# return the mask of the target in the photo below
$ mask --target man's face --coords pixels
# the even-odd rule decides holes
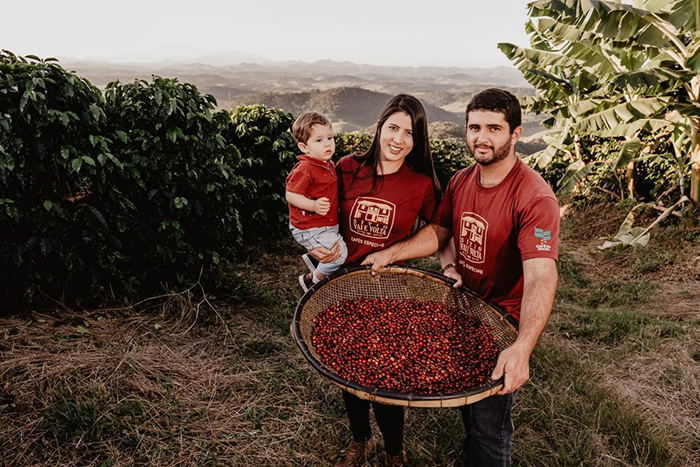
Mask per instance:
[[[514,154],[514,146],[522,131],[522,127],[517,127],[511,134],[509,126],[503,113],[488,111],[471,111],[468,116],[468,121],[466,130],[468,146],[477,163],[483,166],[489,166],[507,158],[510,154]]]

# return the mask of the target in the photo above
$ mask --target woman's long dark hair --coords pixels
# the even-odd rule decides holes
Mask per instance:
[[[380,143],[381,129],[390,116],[398,112],[403,112],[411,118],[412,126],[413,148],[404,161],[412,170],[426,175],[432,179],[436,198],[440,200],[440,185],[434,167],[430,150],[427,119],[424,107],[418,99],[413,96],[405,94],[400,94],[393,97],[386,105],[379,119],[373,140],[368,150],[364,154],[352,156],[360,163],[355,171],[350,186],[354,183],[358,173],[366,166],[372,167],[372,174],[373,182],[370,192],[374,192],[377,187],[378,181],[381,151]]]

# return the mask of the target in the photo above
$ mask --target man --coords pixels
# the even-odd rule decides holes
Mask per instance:
[[[363,264],[371,264],[373,271],[397,261],[430,255],[447,245],[440,254],[444,274],[457,279],[456,287],[463,283],[483,298],[502,307],[519,321],[519,334],[514,344],[502,351],[492,375],[494,381],[504,376],[504,387],[495,395],[461,409],[466,432],[465,449],[471,466],[509,466],[513,430],[511,411],[514,394],[529,378],[529,359],[551,313],[557,282],[556,261],[558,257],[559,207],[552,190],[538,174],[519,159],[515,152],[515,144],[522,133],[520,105],[514,95],[504,90],[488,89],[474,96],[466,111],[467,144],[477,164],[456,173],[450,181],[443,200],[430,225],[423,228],[413,237],[367,257]]]

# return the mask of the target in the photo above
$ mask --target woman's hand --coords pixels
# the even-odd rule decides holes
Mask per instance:
[[[312,249],[307,252],[309,254],[320,262],[322,263],[326,263],[334,261],[340,257],[340,248],[338,243],[336,242],[330,250],[326,248],[321,247]]]

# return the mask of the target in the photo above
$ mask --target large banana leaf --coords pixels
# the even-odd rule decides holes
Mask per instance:
[[[693,72],[696,73],[700,72],[700,33],[696,31],[693,40],[688,48],[688,53],[685,59],[684,67]]]
[[[592,162],[587,164],[582,160],[578,160],[570,164],[565,173],[558,183],[560,187],[555,194],[558,196],[563,196],[572,192],[595,167],[596,163]]]
[[[629,212],[626,218],[612,241],[605,241],[603,245],[597,247],[602,250],[621,245],[632,246],[647,246],[649,239],[651,230],[676,211],[681,205],[690,201],[686,196],[682,196],[677,202],[663,211],[652,224],[646,227],[632,227],[636,216],[636,210],[643,206],[647,206],[649,203],[643,203],[636,206]]]
[[[676,28],[693,30],[698,29],[697,25],[698,21],[696,8],[697,8],[696,0],[634,0],[633,5],[637,8],[653,12],[668,12],[668,19]]]
[[[662,131],[669,131],[673,128],[674,124],[668,120],[662,119],[639,119],[627,124],[622,124],[616,125],[609,129],[599,133],[600,136],[605,137],[627,137],[632,135],[641,133],[652,134],[658,133]]]
[[[627,124],[637,119],[652,118],[665,112],[668,108],[671,98],[666,96],[660,97],[646,98],[620,104],[616,106],[586,117],[576,122],[575,127],[581,131],[588,131],[597,132],[609,130],[621,124]]]
[[[535,66],[550,67],[554,66],[573,67],[579,66],[576,61],[559,53],[549,51],[533,49],[525,49],[515,45],[507,43],[499,43],[498,47],[507,57],[517,65],[521,62],[526,61],[530,64]]]
[[[639,152],[641,145],[641,141],[637,138],[636,138],[625,141],[625,142],[619,152],[615,162],[612,169],[616,170],[627,167],[628,164],[636,157]]]

